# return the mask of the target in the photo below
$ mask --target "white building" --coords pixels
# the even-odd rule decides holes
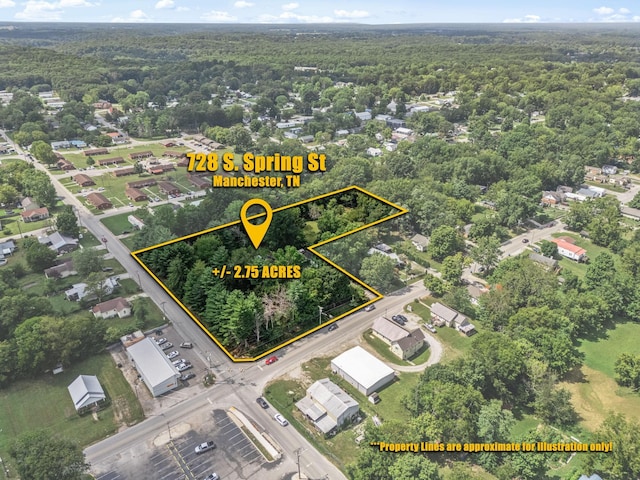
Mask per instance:
[[[359,405],[355,400],[339,387],[327,378],[315,382],[307,390],[307,395],[296,403],[296,407],[311,420],[318,429],[325,434],[332,432],[348,421],[354,420],[357,416],[359,412]]]
[[[563,239],[555,238],[550,241],[557,244],[559,254],[573,260],[580,262],[585,260],[587,254],[586,250]]]
[[[73,402],[76,411],[78,411],[95,406],[106,399],[106,396],[103,389],[96,376],[90,375],[80,375],[68,386],[68,390]]]
[[[131,315],[131,305],[124,297],[116,297],[116,298],[100,303],[93,307],[92,311],[95,317],[106,319],[117,316],[120,318],[124,318]]]
[[[163,394],[177,387],[180,374],[175,367],[152,338],[148,337],[136,343],[127,348],[127,353],[150,392],[155,397]]]
[[[391,382],[395,377],[395,372],[391,368],[359,346],[356,346],[340,355],[331,361],[331,367],[333,371],[352,385],[365,395],[368,395],[377,391]]]

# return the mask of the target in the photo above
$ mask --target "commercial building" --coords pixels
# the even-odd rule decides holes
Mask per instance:
[[[340,355],[331,361],[331,365],[332,371],[347,381],[365,395],[375,392],[393,381],[395,377],[395,371],[359,346],[356,346]]]
[[[152,338],[148,337],[126,348],[127,353],[148,389],[154,397],[161,395],[177,387],[180,374],[175,367]]]
[[[358,416],[359,410],[359,405],[355,400],[339,387],[327,378],[315,382],[307,390],[307,395],[296,403],[296,407],[308,418],[312,421],[318,430],[325,434],[328,434],[336,430],[347,421],[352,421]]]

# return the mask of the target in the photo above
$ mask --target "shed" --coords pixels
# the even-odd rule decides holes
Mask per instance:
[[[76,411],[80,411],[94,406],[102,402],[107,398],[102,387],[96,376],[90,375],[80,375],[68,386],[68,390],[73,402]]]

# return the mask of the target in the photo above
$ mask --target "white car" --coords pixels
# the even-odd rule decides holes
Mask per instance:
[[[167,342],[161,345],[160,344],[160,348],[163,350],[166,350],[173,347],[173,344],[171,342]]]
[[[182,358],[177,360],[176,360],[172,362],[173,365],[177,367],[178,365],[183,364],[187,364],[189,363],[186,359]]]
[[[163,337],[164,338],[160,338],[155,340],[158,345],[161,345],[167,342],[167,339]]]
[[[279,413],[274,415],[274,419],[282,426],[284,427],[288,425],[288,421],[280,414]]]
[[[181,363],[176,367],[179,373],[187,370],[193,367],[191,364]]]
[[[202,453],[211,449],[217,448],[214,442],[212,441],[208,441],[203,443],[202,443],[195,447],[195,453],[198,454]]]
[[[167,357],[170,359],[172,359],[178,356],[179,356],[179,352],[175,350],[167,354]]]

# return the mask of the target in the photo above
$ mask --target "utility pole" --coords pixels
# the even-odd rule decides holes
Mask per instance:
[[[302,479],[301,478],[300,461],[300,454],[302,449],[300,448],[299,448],[295,450],[296,456],[297,454],[297,459],[296,461],[298,469],[298,480]]]
[[[319,310],[319,326],[322,322],[322,320],[323,308],[321,306],[318,306]]]

